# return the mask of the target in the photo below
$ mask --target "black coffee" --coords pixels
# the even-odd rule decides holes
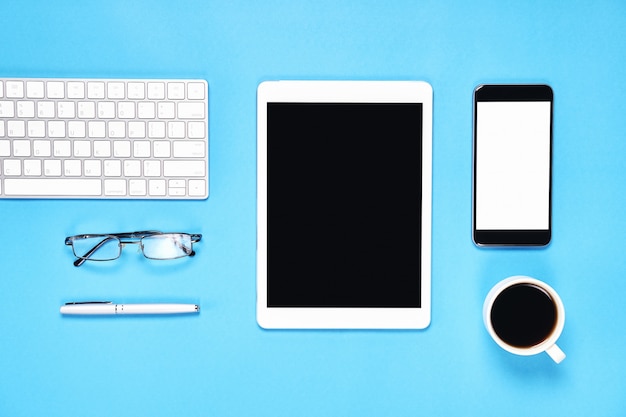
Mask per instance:
[[[545,340],[554,331],[557,321],[557,311],[555,303],[550,295],[543,289],[533,284],[520,283],[503,290],[494,301],[491,312],[491,320],[494,331],[503,341],[510,345],[521,348],[526,348],[534,346]]]

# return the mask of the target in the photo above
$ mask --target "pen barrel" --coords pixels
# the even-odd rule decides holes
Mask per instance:
[[[167,314],[178,314],[195,313],[199,312],[199,306],[194,304],[121,304],[99,303],[85,303],[83,304],[72,304],[61,306],[60,310],[61,314],[68,315],[118,315]]]
[[[118,304],[117,307],[116,314],[176,314],[195,313],[199,311],[199,307],[194,304]]]

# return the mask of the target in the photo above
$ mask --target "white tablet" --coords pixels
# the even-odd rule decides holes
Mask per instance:
[[[419,329],[429,326],[431,305],[431,194],[432,172],[432,88],[428,83],[416,81],[271,81],[261,83],[258,88],[257,263],[257,321],[262,328],[322,328]]]

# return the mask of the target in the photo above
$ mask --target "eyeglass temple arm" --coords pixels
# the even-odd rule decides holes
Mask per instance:
[[[105,237],[105,238],[88,251],[82,256],[74,262],[74,266],[78,267],[82,265],[88,258],[107,242],[113,239],[112,237]]]
[[[107,235],[112,236],[119,238],[134,238],[139,239],[143,237],[163,234],[163,232],[152,230],[154,231],[141,231],[122,233],[112,233]]]

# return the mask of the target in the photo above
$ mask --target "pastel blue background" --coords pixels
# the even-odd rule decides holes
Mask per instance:
[[[308,1],[4,1],[0,7],[0,77],[199,77],[209,81],[211,198],[202,202],[88,201],[1,201],[0,280],[0,416],[173,416],[361,416],[366,415],[613,416],[626,414],[626,302],[626,221],[624,189],[626,182],[626,3],[622,1]],[[432,325],[424,331],[264,331],[255,321],[256,149],[256,87],[261,81],[273,79],[425,80],[434,88],[434,131]],[[482,83],[549,83],[554,90],[553,243],[545,249],[478,249],[471,240],[472,138],[472,90]],[[506,353],[490,340],[482,324],[481,309],[486,292],[501,278],[524,273],[549,282],[561,295],[568,315],[559,345],[569,356],[560,366],[545,355],[519,357]],[[63,237],[77,233],[133,231],[149,228],[204,233],[195,258],[168,263],[148,262],[128,247],[119,261],[75,268]],[[58,306],[67,301],[93,299],[127,302],[172,301],[200,303],[201,315],[189,317],[66,318],[59,315]]]

